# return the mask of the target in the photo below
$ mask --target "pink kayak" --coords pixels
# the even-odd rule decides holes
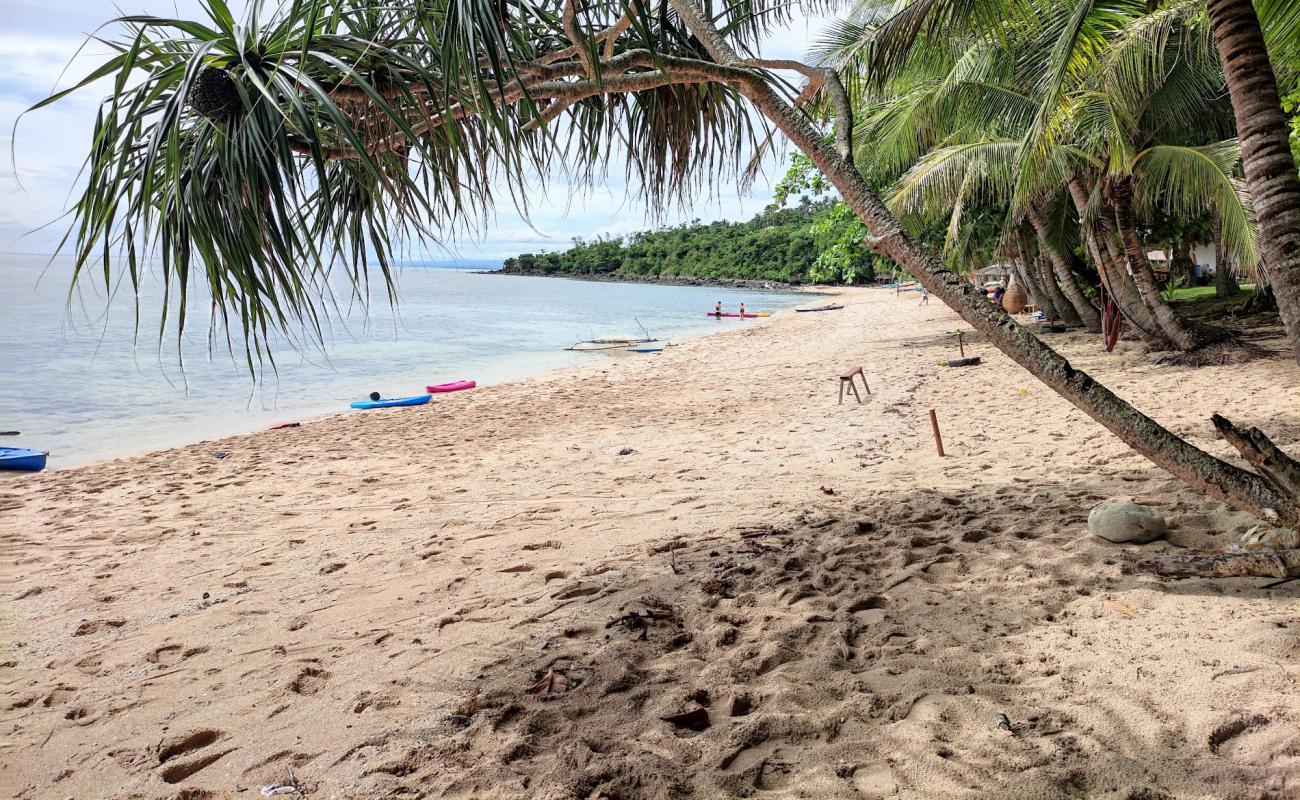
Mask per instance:
[[[707,312],[707,316],[714,317],[720,317],[737,318],[741,317],[741,314],[733,312],[722,313],[720,314],[716,312]],[[743,318],[754,318],[770,316],[770,313],[744,313]]]
[[[476,386],[476,382],[472,380],[461,380],[444,384],[427,386],[426,389],[429,393],[442,393],[453,392],[473,388]]]

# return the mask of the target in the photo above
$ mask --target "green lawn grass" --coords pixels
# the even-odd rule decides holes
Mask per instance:
[[[1174,290],[1166,295],[1172,302],[1196,302],[1216,300],[1216,290],[1214,285],[1206,286],[1183,287]],[[1241,284],[1241,290],[1232,296],[1231,300],[1243,300],[1251,295],[1254,290],[1254,284]]]

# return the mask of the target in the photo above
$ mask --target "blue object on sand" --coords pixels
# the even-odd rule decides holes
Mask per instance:
[[[357,401],[350,403],[351,408],[358,409],[371,409],[422,405],[428,403],[432,397],[431,393],[421,395],[402,398]]]
[[[661,352],[665,349],[662,345],[657,347],[646,347],[628,348],[626,352],[639,353],[656,353]]]
[[[22,448],[16,448],[0,447],[0,469],[30,471],[39,471],[45,469],[48,452]]]

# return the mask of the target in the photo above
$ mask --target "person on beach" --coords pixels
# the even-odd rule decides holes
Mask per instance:
[[[714,315],[720,318],[723,312],[721,300],[720,300],[715,303],[715,308]]]
[[[927,287],[921,286],[921,299],[919,305],[928,305],[929,297],[929,293]]]
[[[996,304],[1000,305],[1005,291],[1004,286],[999,285],[994,288],[992,296],[992,301]]]
[[[739,315],[742,320],[745,316],[745,306],[742,301],[739,305]]]

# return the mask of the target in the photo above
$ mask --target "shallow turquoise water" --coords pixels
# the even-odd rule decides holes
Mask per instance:
[[[591,282],[481,274],[466,270],[406,267],[401,271],[399,305],[394,313],[380,291],[367,316],[356,309],[332,327],[325,351],[297,352],[287,345],[276,348],[277,371],[253,383],[245,366],[223,350],[209,353],[206,304],[194,302],[183,343],[184,370],[178,365],[176,337],[157,338],[161,285],[149,279],[142,290],[140,333],[135,335],[134,303],[126,287],[109,303],[103,284],[86,283],[68,300],[69,261],[57,260],[47,270],[44,257],[0,255],[0,430],[19,430],[22,436],[0,438],[0,445],[49,449],[52,469],[263,428],[273,423],[347,410],[347,403],[377,390],[387,397],[423,393],[424,385],[468,378],[489,385],[610,356],[564,352],[566,345],[595,336],[640,333],[637,319],[657,337],[678,339],[748,323],[710,320],[705,314],[719,298],[730,310],[743,300],[749,310],[779,310],[806,301],[808,297],[705,288]]]

